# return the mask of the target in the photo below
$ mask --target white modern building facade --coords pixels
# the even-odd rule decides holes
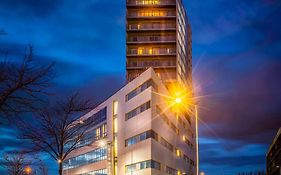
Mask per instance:
[[[72,152],[63,163],[64,175],[170,175],[196,175],[196,135],[195,117],[186,113],[177,114],[168,108],[165,97],[170,95],[160,77],[154,72],[153,68],[149,68],[110,97],[82,118],[95,121],[92,127],[89,131],[84,142],[85,146]]]

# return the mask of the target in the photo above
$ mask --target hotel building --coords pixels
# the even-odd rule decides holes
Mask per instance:
[[[72,152],[63,163],[63,175],[185,175],[196,175],[198,171],[197,163],[198,151],[196,136],[196,128],[197,122],[193,112],[182,111],[178,112],[173,111],[166,97],[171,97],[171,87],[175,84],[182,84],[191,88],[192,83],[191,32],[188,18],[181,0],[127,0],[126,5],[127,9],[126,40],[126,56],[127,84],[106,100],[86,115],[82,119],[94,121],[93,127],[88,132],[80,144],[85,146]]]
[[[127,0],[126,4],[127,8],[126,16],[127,22],[126,27],[126,59],[127,81],[130,81],[137,77],[145,70],[150,67],[153,67],[155,71],[165,83],[172,83],[175,81],[182,83],[187,83],[191,84],[192,78],[192,63],[191,30],[189,21],[181,0]]]
[[[63,163],[64,175],[166,175],[184,175],[195,175],[196,167],[195,118],[186,113],[178,114],[171,110],[167,109],[168,103],[165,96],[169,96],[169,92],[166,88],[162,81],[152,68],[150,68],[144,72],[83,117],[84,120],[90,120],[94,121],[92,129],[88,131],[87,135],[81,143],[86,146],[74,151]]]

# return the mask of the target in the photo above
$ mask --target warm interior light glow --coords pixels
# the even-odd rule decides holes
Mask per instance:
[[[118,111],[118,101],[114,101],[113,104],[113,115],[117,115]]]
[[[179,158],[181,154],[181,153],[179,149],[176,150],[176,154]]]
[[[56,162],[61,163],[62,162],[61,159],[57,159],[59,160]]]
[[[143,48],[138,48],[138,53],[137,51],[138,55],[142,55],[143,53]]]
[[[118,131],[118,123],[117,118],[115,118],[113,119],[114,125],[114,133],[117,133]]]

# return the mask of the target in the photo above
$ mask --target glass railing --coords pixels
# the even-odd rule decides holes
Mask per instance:
[[[127,67],[136,68],[151,67],[174,67],[176,66],[176,62],[171,60],[166,60],[168,61],[134,61],[127,63]]]
[[[128,30],[165,30],[174,29],[172,30],[176,29],[176,24],[170,23],[166,23],[168,24],[129,24],[128,26]]]
[[[132,18],[136,18],[151,17],[175,17],[176,15],[177,14],[173,11],[142,11],[140,12],[134,11],[130,12],[128,12],[127,17]]]
[[[174,0],[128,0],[127,3],[127,5],[176,5],[176,1]]]
[[[127,53],[129,55],[140,55],[138,56],[145,55],[172,55],[176,54],[176,49],[174,48],[160,48],[158,49],[129,49]]]
[[[129,37],[127,41],[128,42],[174,42],[176,41],[176,37],[174,36],[131,36],[133,37]]]

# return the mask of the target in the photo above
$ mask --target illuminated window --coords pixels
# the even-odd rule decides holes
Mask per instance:
[[[150,55],[153,54],[153,49],[151,48],[150,47],[149,52]]]
[[[117,118],[114,118],[114,133],[117,133],[118,131],[118,123]]]
[[[181,155],[181,151],[178,149],[176,149],[176,154],[179,158]]]
[[[75,168],[80,166],[89,164],[101,161],[106,159],[107,157],[107,152],[106,148],[99,148],[92,151],[88,152],[84,154],[79,155],[79,156],[68,159],[64,161],[63,162],[63,168],[64,170],[72,168]]]
[[[138,55],[142,55],[143,54],[143,50],[145,49],[142,48],[138,48]]]
[[[114,101],[113,104],[113,115],[117,115],[118,107],[118,101]]]
[[[100,136],[100,128],[97,128],[96,131],[96,137],[99,138]]]
[[[117,136],[115,136],[114,139],[114,156],[117,157],[118,147],[117,140]]]
[[[102,127],[102,136],[105,137],[106,135],[107,130],[106,125],[105,123]]]
[[[141,27],[141,25],[139,23],[137,26],[138,31]]]

